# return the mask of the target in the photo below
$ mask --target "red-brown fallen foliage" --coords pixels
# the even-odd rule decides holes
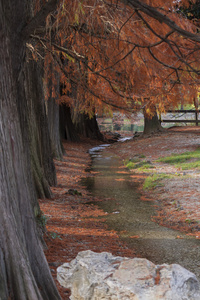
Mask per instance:
[[[79,143],[64,143],[66,155],[62,161],[55,161],[57,171],[58,185],[52,188],[53,198],[49,199],[39,200],[40,206],[47,219],[47,231],[44,237],[48,248],[45,252],[51,271],[63,300],[69,299],[70,291],[60,286],[56,279],[56,270],[58,266],[66,262],[69,262],[77,256],[78,252],[85,250],[90,250],[98,252],[107,251],[115,255],[134,257],[135,253],[133,249],[129,249],[127,245],[120,240],[116,232],[107,230],[102,218],[106,214],[96,206],[89,203],[97,199],[88,194],[86,190],[80,183],[81,177],[90,176],[95,176],[84,171],[90,164],[90,157],[87,150],[95,146],[95,142],[85,142]],[[76,190],[83,195],[72,195],[67,191],[70,189]]]

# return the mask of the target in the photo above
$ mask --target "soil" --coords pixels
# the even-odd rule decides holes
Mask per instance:
[[[139,256],[134,250],[129,248],[127,244],[119,239],[117,232],[108,230],[104,222],[104,218],[105,213],[94,204],[98,199],[90,195],[80,182],[80,178],[96,175],[87,171],[91,163],[90,156],[88,150],[100,143],[90,140],[82,140],[81,143],[73,143],[65,142],[64,146],[66,153],[62,161],[55,161],[57,172],[58,186],[52,188],[53,198],[39,200],[41,209],[47,219],[46,232],[44,236],[47,247],[45,252],[51,271],[63,300],[69,299],[70,291],[60,286],[56,279],[56,270],[58,266],[66,262],[69,262],[77,256],[78,252],[89,249],[97,252],[108,251],[115,255],[130,257]],[[123,160],[131,158],[140,154],[145,155],[145,160],[150,161],[154,168],[154,172],[172,174],[177,174],[173,180],[167,179],[162,180],[162,185],[158,185],[153,189],[149,191],[144,191],[142,187],[145,177],[149,175],[135,170],[131,170],[133,180],[140,182],[141,201],[154,201],[156,205],[157,213],[154,221],[162,225],[174,228],[200,238],[200,170],[193,170],[183,171],[163,163],[155,162],[160,157],[168,156],[173,153],[181,153],[194,150],[200,145],[200,129],[197,127],[179,127],[168,130],[156,135],[137,137],[132,140],[121,143],[116,143],[110,146],[106,151],[112,151],[121,157],[123,166]]]

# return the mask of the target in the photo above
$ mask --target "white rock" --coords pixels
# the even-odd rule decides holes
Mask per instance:
[[[69,263],[65,263],[57,269],[57,278],[61,285],[67,288],[70,288],[72,293],[70,299],[75,300],[156,300],[200,300],[200,285],[195,275],[189,271],[177,264],[167,265],[168,264],[156,265],[146,259],[138,258],[131,259],[127,258],[114,256],[110,253],[105,252],[101,253],[96,253],[88,250],[79,253],[76,258]]]

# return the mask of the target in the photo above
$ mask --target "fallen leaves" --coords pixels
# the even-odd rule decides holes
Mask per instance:
[[[56,279],[56,268],[63,263],[68,262],[75,258],[78,252],[89,249],[93,251],[100,252],[106,251],[119,256],[134,257],[135,253],[133,249],[129,249],[127,245],[119,239],[118,234],[113,230],[108,230],[104,222],[103,216],[108,215],[104,211],[98,208],[94,203],[101,202],[101,200],[88,194],[85,188],[80,182],[81,177],[94,176],[95,172],[88,173],[84,170],[90,165],[90,157],[87,150],[93,147],[95,142],[77,144],[69,143],[65,143],[64,147],[67,154],[62,161],[55,161],[57,173],[58,186],[52,188],[53,198],[49,199],[39,200],[40,206],[45,216],[48,216],[47,224],[46,228],[45,241],[47,245],[45,252],[51,271],[63,300],[69,299],[70,291],[60,286]],[[69,194],[70,189],[79,193]]]
[[[183,237],[178,235],[177,234],[176,239],[183,239]]]
[[[135,235],[133,236],[129,236],[129,238],[133,239],[137,239],[141,237],[139,235]]]
[[[51,270],[63,299],[69,299],[69,291],[61,287],[56,280],[56,267],[62,263],[71,261],[81,251],[89,249],[98,252],[107,251],[120,256],[134,257],[135,253],[133,249],[129,249],[127,245],[121,241],[115,231],[109,231],[104,223],[104,217],[106,213],[93,204],[102,200],[88,194],[84,186],[80,184],[81,177],[94,176],[95,172],[86,173],[85,169],[90,165],[90,157],[87,150],[95,145],[87,143],[78,144],[66,143],[64,146],[67,154],[62,161],[55,161],[57,172],[58,186],[52,188],[53,195],[53,199],[40,200],[41,209],[48,218],[45,239],[48,248],[45,252],[48,261],[50,265]],[[184,181],[178,190],[177,182],[173,181],[174,185],[169,186],[169,184],[158,189],[147,193],[140,189],[142,201],[156,201],[156,207],[157,215],[153,217],[153,220],[161,225],[184,231],[193,231],[188,234],[200,239],[200,225],[195,220],[200,220],[200,209],[199,198],[200,200],[198,178],[192,178],[191,181],[184,178]],[[193,134],[187,131],[183,133],[167,133],[161,136],[151,137],[151,147],[146,147],[149,143],[149,138],[129,141],[130,147],[126,147],[122,144],[112,145],[112,151],[117,151],[117,155],[121,155],[122,159],[138,153],[144,153],[147,159],[152,160],[162,156],[169,155],[169,146],[171,152],[175,151],[192,150],[195,146],[197,142],[197,133]],[[142,183],[147,175],[141,174],[131,173],[132,181]],[[77,190],[82,195],[71,195],[67,193],[69,189]],[[137,235],[132,235],[130,239],[137,239],[141,237]],[[177,235],[177,239],[181,239],[181,235]],[[187,184],[185,191],[182,187]],[[159,282],[159,276],[157,276],[157,282]],[[122,181],[119,177],[117,181]],[[119,173],[124,174],[123,170]]]

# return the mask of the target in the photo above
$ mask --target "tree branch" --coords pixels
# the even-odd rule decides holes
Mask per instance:
[[[40,26],[45,26],[46,16],[47,18],[48,14],[55,10],[58,2],[58,0],[51,0],[47,2],[46,3],[42,8],[30,21],[22,30],[21,35],[26,39],[28,39],[31,34],[33,34],[36,29]]]
[[[149,24],[142,16],[138,11],[137,13],[141,20],[145,23],[148,28],[153,34],[159,38],[164,42],[168,44],[171,49],[178,59],[180,61],[184,64],[191,69],[191,71],[199,75],[199,70],[194,69],[191,64],[190,64],[185,60],[181,57],[183,55],[180,52],[180,49],[174,41],[172,41],[171,41],[166,38],[164,38],[158,34],[153,29]],[[150,47],[147,47],[149,51],[153,58],[162,64],[169,68],[182,70],[180,69],[169,65],[162,62],[155,57],[150,49]],[[177,53],[172,46],[172,42],[176,47],[176,48],[179,52],[181,54],[181,56]]]
[[[200,36],[199,34],[195,34],[185,30],[180,27],[173,21],[168,17],[160,12],[155,8],[148,5],[140,1],[136,0],[119,0],[126,5],[130,6],[135,9],[137,10],[137,9],[141,11],[147,15],[157,20],[161,23],[164,23],[169,26],[169,27],[183,36],[191,40],[195,41],[199,43],[200,41]]]

